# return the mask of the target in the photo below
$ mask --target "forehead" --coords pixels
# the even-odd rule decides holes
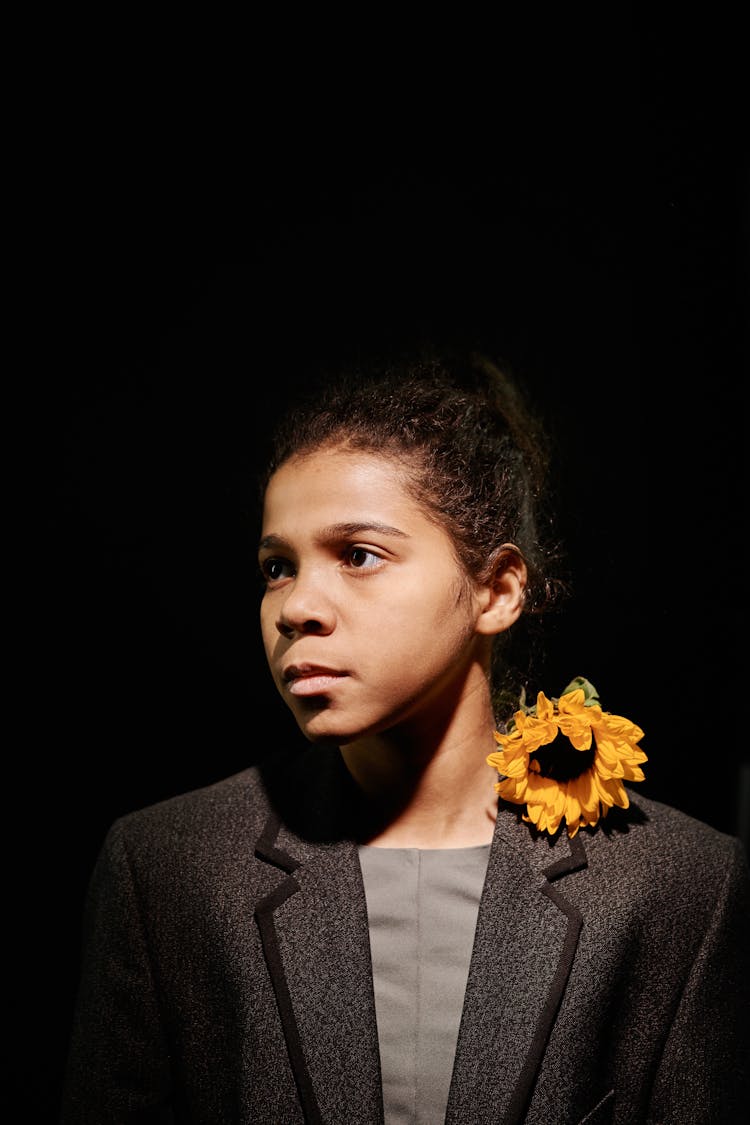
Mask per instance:
[[[290,505],[311,504],[326,506],[332,504],[361,506],[386,505],[419,508],[418,504],[408,490],[408,476],[403,466],[391,457],[374,452],[343,449],[337,446],[290,458],[274,473],[269,482],[264,499],[264,513],[285,508]]]
[[[292,530],[348,521],[368,521],[404,525],[404,531],[416,530],[431,521],[409,488],[409,473],[402,463],[389,456],[375,452],[345,449],[335,447],[293,457],[279,468],[270,479],[265,496],[263,512],[263,535],[270,532],[287,534]]]

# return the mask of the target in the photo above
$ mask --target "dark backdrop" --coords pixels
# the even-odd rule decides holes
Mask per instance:
[[[426,114],[419,100],[384,126],[377,105],[353,118],[296,111],[294,129],[249,130],[241,139],[244,171],[196,157],[162,180],[153,169],[164,136],[154,127],[141,142],[129,132],[126,106],[107,120],[111,143],[93,154],[79,137],[45,283],[44,360],[31,376],[34,426],[40,439],[41,501],[31,516],[41,545],[27,567],[33,595],[24,604],[28,701],[24,700],[24,785],[43,825],[25,845],[33,875],[20,890],[34,956],[34,1005],[24,992],[18,1026],[33,1027],[33,1060],[19,1066],[19,1083],[53,1120],[77,968],[79,918],[86,881],[107,825],[121,813],[219,778],[252,763],[260,748],[292,731],[273,690],[258,640],[252,485],[270,423],[289,392],[317,369],[433,337],[485,348],[525,380],[554,436],[560,526],[573,574],[573,597],[549,626],[541,689],[556,694],[577,673],[595,682],[606,709],[629,716],[645,729],[646,792],[729,832],[748,833],[741,795],[748,757],[739,717],[745,692],[739,676],[746,354],[746,178],[744,154],[723,113],[695,101],[640,96],[625,50],[599,67],[619,66],[602,102],[590,96],[583,116],[550,100],[535,125]]]

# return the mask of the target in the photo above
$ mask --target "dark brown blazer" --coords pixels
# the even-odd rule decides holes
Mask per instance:
[[[210,787],[170,799],[122,818],[111,827],[93,875],[84,923],[84,958],[61,1117],[63,1125],[125,1125],[163,1122],[226,1125],[376,1125],[384,1121],[365,894],[352,825],[357,816],[356,794],[337,753],[316,748],[288,768],[248,770]],[[631,790],[631,811],[611,814],[599,829],[550,839],[529,829],[512,806],[500,806],[479,913],[446,1118],[451,1125],[550,1125],[659,1122],[668,1125],[733,1125],[747,1120],[750,1103],[750,875],[741,842]]]

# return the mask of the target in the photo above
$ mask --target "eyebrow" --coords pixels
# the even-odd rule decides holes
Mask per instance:
[[[365,532],[371,531],[398,538],[405,539],[410,537],[404,531],[393,526],[374,521],[361,522],[353,521],[334,524],[321,529],[319,538],[323,540],[337,539],[355,536]],[[288,548],[290,544],[282,537],[272,534],[262,538],[259,543],[259,550]]]

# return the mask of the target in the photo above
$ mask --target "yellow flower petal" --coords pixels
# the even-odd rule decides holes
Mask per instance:
[[[578,801],[581,810],[581,814],[586,823],[593,824],[597,822],[599,814],[599,800],[597,791],[592,779],[592,774],[590,770],[580,776],[568,782],[568,791],[574,793]]]
[[[553,701],[539,691],[535,708],[517,711],[514,717],[514,728],[509,735],[494,734],[500,750],[486,759],[504,777],[494,786],[499,796],[513,804],[526,804],[523,820],[553,835],[564,819],[571,838],[585,825],[595,826],[614,806],[629,808],[629,797],[621,780],[640,781],[645,777],[639,766],[648,759],[636,742],[644,736],[640,727],[623,717],[603,711],[598,703],[587,706],[584,690],[578,688]],[[539,760],[529,756],[557,737],[558,730],[578,752],[594,748],[593,764],[576,778],[561,782],[542,775]],[[589,698],[599,698],[593,686],[586,681]]]

